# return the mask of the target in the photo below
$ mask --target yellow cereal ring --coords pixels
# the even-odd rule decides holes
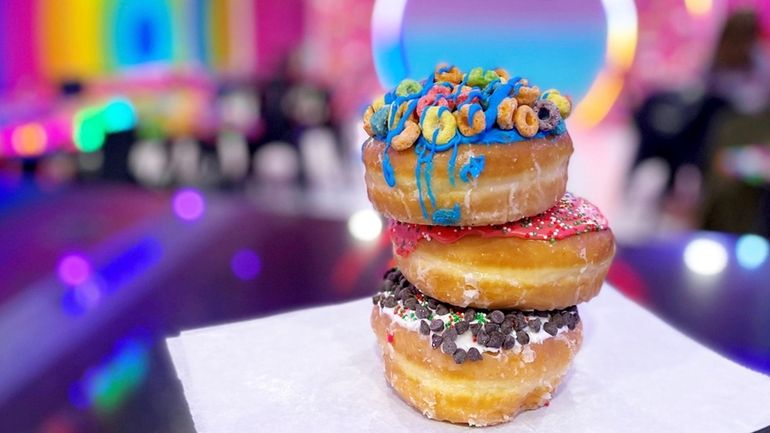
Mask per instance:
[[[419,125],[415,121],[409,120],[405,123],[403,131],[394,137],[391,142],[391,147],[398,151],[405,150],[411,147],[417,140],[421,132]]]
[[[518,93],[516,97],[519,105],[532,105],[538,98],[540,94],[540,90],[537,86],[531,87],[524,85],[522,85],[519,89]]]
[[[422,124],[422,136],[431,143],[434,139],[434,131],[439,130],[434,144],[445,144],[451,140],[456,134],[457,130],[456,120],[450,111],[443,107],[432,106],[423,111]]]
[[[384,95],[380,95],[379,97],[374,99],[372,103],[372,107],[375,112],[384,105]]]
[[[461,71],[455,65],[449,68],[445,65],[439,65],[436,69],[434,73],[434,77],[436,82],[440,82],[444,81],[449,82],[455,84],[459,84],[463,79],[463,75]]]
[[[571,101],[567,96],[561,95],[559,91],[555,89],[550,89],[543,92],[543,98],[549,100],[555,104],[559,111],[562,118],[565,119],[571,114],[572,105]]]
[[[373,106],[369,105],[366,110],[363,117],[363,127],[367,134],[372,137],[375,135],[371,127],[371,119],[375,111]]]
[[[466,104],[453,113],[460,133],[466,136],[472,136],[484,131],[486,122],[484,112],[478,104]],[[469,113],[472,105],[478,106],[477,111],[473,114],[473,119],[469,119]]]
[[[516,110],[514,116],[514,123],[517,130],[522,137],[533,137],[538,131],[538,126],[539,124],[537,116],[532,108],[526,105],[520,105]]]
[[[493,70],[495,71],[500,79],[501,83],[504,84],[510,79],[510,75],[506,69],[502,68],[497,68]]]
[[[510,130],[514,128],[514,114],[518,106],[518,103],[516,99],[511,97],[507,97],[502,100],[498,106],[497,113],[497,123],[500,128],[504,130]]]

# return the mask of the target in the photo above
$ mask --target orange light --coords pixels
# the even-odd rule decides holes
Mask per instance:
[[[29,123],[17,127],[13,132],[11,138],[11,143],[14,150],[19,156],[36,156],[42,154],[45,150],[47,143],[47,134],[43,127],[37,123]]]
[[[713,0],[685,0],[685,6],[688,12],[689,13],[694,16],[701,16],[706,15],[712,11],[713,5]]]

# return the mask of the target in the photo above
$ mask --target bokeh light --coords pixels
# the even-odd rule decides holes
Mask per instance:
[[[371,241],[377,239],[381,234],[383,226],[382,221],[378,213],[370,209],[365,209],[356,212],[349,218],[347,226],[350,233],[354,238],[363,241]]]
[[[45,150],[47,143],[47,135],[45,130],[39,123],[28,123],[15,128],[11,137],[11,143],[14,150],[19,156],[36,156],[42,154]]]
[[[103,146],[106,136],[105,126],[102,117],[102,110],[93,107],[81,110],[75,115],[75,119],[73,137],[76,147],[83,152],[93,152],[98,150]]]
[[[104,130],[108,133],[122,132],[132,129],[136,123],[136,114],[133,106],[128,100],[121,98],[116,98],[107,103],[103,110],[102,117],[104,125]]]
[[[736,244],[735,253],[738,264],[745,269],[755,269],[760,267],[767,259],[770,252],[770,246],[766,238],[753,234],[746,234],[739,237]]]
[[[721,273],[727,265],[728,261],[728,254],[724,246],[720,243],[711,239],[699,238],[689,242],[685,248],[683,258],[685,264],[690,271],[697,274],[707,276],[715,275]]]
[[[75,286],[85,283],[91,277],[91,268],[90,264],[86,258],[77,254],[70,254],[61,258],[57,267],[59,279],[65,284]]]
[[[685,0],[685,5],[687,10],[691,15],[698,16],[707,15],[712,10],[713,6],[713,0]]]
[[[234,254],[231,260],[231,269],[236,277],[242,280],[252,280],[257,277],[261,269],[261,261],[258,255],[253,250],[247,249],[241,249]]]
[[[205,213],[205,202],[201,193],[193,189],[181,189],[173,196],[173,209],[176,215],[181,219],[188,221],[193,221],[198,219]]]

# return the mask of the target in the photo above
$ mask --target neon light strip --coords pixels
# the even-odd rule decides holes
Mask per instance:
[[[403,58],[401,43],[403,19],[407,0],[377,0],[374,6],[371,23],[372,47],[372,53],[386,53],[385,56],[373,56],[376,70],[384,87],[394,85],[407,76],[406,63]]]

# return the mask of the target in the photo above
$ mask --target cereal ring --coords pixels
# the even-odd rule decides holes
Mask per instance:
[[[383,137],[387,135],[388,131],[387,125],[387,121],[389,116],[390,105],[383,105],[382,107],[375,111],[373,115],[370,120],[371,128],[376,136]]]
[[[428,106],[434,105],[445,106],[452,109],[450,102],[442,96],[449,96],[451,93],[451,89],[442,85],[434,85],[425,95],[418,100],[416,111],[417,116],[422,116],[423,110]]]
[[[436,82],[440,82],[444,81],[449,82],[454,84],[458,84],[462,82],[463,76],[462,72],[455,66],[439,65],[436,69],[434,73],[434,78]]]
[[[462,105],[467,102],[468,103],[476,103],[480,102],[480,98],[481,94],[478,90],[472,87],[468,86],[462,86],[460,94],[456,98],[456,105],[458,106]],[[472,91],[474,94],[473,96],[469,101],[468,98]]]
[[[565,119],[571,114],[572,104],[570,98],[566,96],[561,94],[558,90],[554,89],[550,89],[541,94],[541,99],[545,99],[550,101],[554,103],[559,110],[559,112],[562,118]]]
[[[511,97],[507,97],[502,100],[498,106],[497,113],[497,123],[500,128],[504,130],[511,130],[514,126],[514,114],[518,106],[518,103],[516,99]]]
[[[396,88],[395,92],[396,96],[400,96],[401,97],[419,93],[421,92],[423,87],[422,84],[415,80],[411,79],[403,79]]]
[[[534,103],[540,95],[540,91],[537,86],[531,87],[522,84],[516,96],[519,105],[530,105]]]
[[[421,119],[422,125],[422,134],[425,139],[435,144],[446,144],[456,135],[457,129],[456,119],[448,109],[441,107],[432,106],[425,110]],[[434,143],[434,134],[438,129],[438,132]]]
[[[372,105],[368,106],[364,114],[363,119],[363,127],[366,132],[369,136],[373,136],[375,135],[372,129],[371,124],[371,119],[374,113],[374,110],[372,106],[370,106]]]
[[[484,131],[486,125],[486,121],[484,113],[479,104],[465,104],[456,111],[453,114],[456,120],[457,126],[463,136],[473,136]],[[472,125],[469,118],[471,112],[473,112],[472,121]]]
[[[484,71],[481,67],[477,67],[472,69],[469,73],[467,82],[469,86],[472,86],[482,88],[486,87],[489,83],[499,78],[496,72],[491,70]]]
[[[510,75],[506,69],[502,68],[495,68],[494,71],[500,79],[501,83],[504,84],[510,79]]]
[[[407,120],[402,131],[391,140],[391,147],[398,151],[405,150],[411,147],[416,141],[420,135],[421,131],[419,126],[416,121]]]
[[[514,123],[516,128],[520,135],[527,138],[534,136],[538,132],[539,122],[537,116],[532,108],[526,105],[519,105],[514,114]]]
[[[540,131],[549,131],[555,128],[561,120],[560,112],[556,104],[549,100],[541,99],[534,102],[533,110],[537,115],[539,127]]]
[[[395,129],[404,114],[407,110],[410,104],[409,102],[405,102],[396,107],[391,103],[388,118],[388,129],[390,130]],[[417,116],[413,110],[410,114],[410,120],[417,121]],[[395,112],[391,111],[395,110]]]
[[[376,111],[384,105],[384,95],[380,95],[379,97],[373,100],[372,105],[373,110]]]

